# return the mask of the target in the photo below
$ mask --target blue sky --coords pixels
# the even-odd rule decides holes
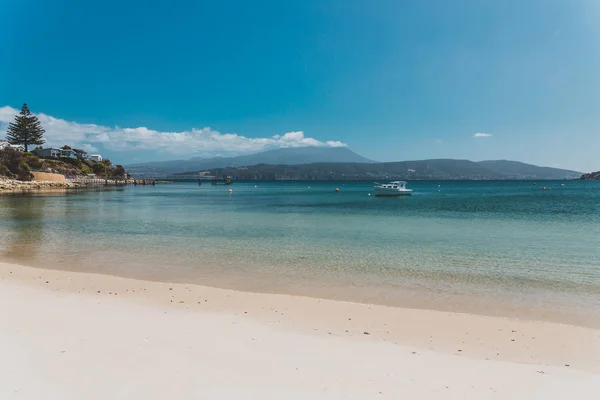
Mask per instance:
[[[197,155],[231,154],[281,146],[318,145],[344,145],[369,158],[385,161],[428,158],[509,159],[587,171],[600,168],[600,2],[593,0],[483,1],[397,0],[209,1],[190,0],[152,1],[7,0],[0,2],[0,131],[24,101],[44,119],[49,143],[84,145],[119,161],[184,158]],[[476,132],[491,135],[475,137]]]

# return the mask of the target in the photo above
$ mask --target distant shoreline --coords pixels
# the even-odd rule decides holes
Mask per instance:
[[[233,180],[233,182],[314,182],[318,183],[337,182],[358,182],[362,183],[387,181],[400,180],[412,182],[512,182],[542,182],[565,181],[581,181],[581,178],[546,179],[433,179],[414,179],[403,177],[389,177],[387,178],[359,179],[316,179],[312,180],[306,179],[245,179]],[[148,177],[144,179],[157,179],[157,184],[159,179],[169,183],[186,182],[196,182],[198,181],[197,177],[189,176],[184,177],[170,176],[165,177]],[[201,181],[207,184],[211,181]]]
[[[327,148],[302,147],[276,149],[246,155],[230,157],[196,158],[185,160],[161,161],[131,164],[125,167],[132,176],[168,176],[204,174],[214,176],[230,176],[235,180],[271,180],[278,179],[309,180],[343,180],[400,179],[405,180],[472,179],[476,180],[511,179],[579,179],[583,172],[566,169],[541,166],[508,160],[473,161],[464,159],[433,159],[380,162],[369,160],[346,148]]]

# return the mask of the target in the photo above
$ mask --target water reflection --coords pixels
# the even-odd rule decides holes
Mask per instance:
[[[42,196],[26,196],[14,195],[1,198],[1,203],[0,216],[2,216],[2,225],[9,229],[3,229],[0,238],[2,245],[0,248],[0,256],[8,259],[22,261],[30,261],[36,259],[44,238],[45,228],[45,211],[47,204],[46,198]]]

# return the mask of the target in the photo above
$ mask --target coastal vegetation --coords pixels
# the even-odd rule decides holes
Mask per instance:
[[[36,161],[29,159],[30,153],[26,155],[18,151],[11,148],[0,150],[0,176],[2,176],[23,181],[28,181],[32,179],[32,175],[30,171],[32,167],[30,164],[36,166]]]
[[[16,116],[14,122],[9,123],[6,135],[6,140],[11,146],[0,147],[0,177],[25,181],[33,180],[33,171],[61,174],[67,177],[88,177],[92,175],[99,178],[123,179],[127,177],[124,167],[120,165],[113,166],[110,160],[106,159],[95,161],[82,155],[86,153],[81,150],[75,150],[67,145],[61,147],[65,156],[40,156],[43,150],[40,145],[45,143],[43,136],[45,131],[37,117],[30,112],[27,104],[23,104],[20,114]],[[29,149],[33,144],[38,146],[30,153]]]
[[[580,179],[585,180],[600,180],[600,171],[596,171],[598,172],[587,173],[589,174],[583,174]]]
[[[126,179],[126,173],[124,167],[120,165],[112,166],[111,161],[107,159],[97,162],[75,158],[69,158],[63,157],[59,158],[43,157],[39,157],[32,153],[28,152],[23,152],[10,148],[6,148],[0,151],[0,176],[23,181],[28,181],[33,179],[32,171],[55,173],[64,175],[67,177],[86,177],[92,174],[98,178]]]

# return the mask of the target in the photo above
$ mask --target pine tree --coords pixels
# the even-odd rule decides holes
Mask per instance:
[[[23,104],[20,114],[15,117],[15,122],[9,123],[7,130],[6,138],[9,143],[16,145],[23,145],[25,151],[28,151],[28,145],[40,145],[46,143],[42,135],[46,132],[42,127],[40,122],[36,116],[31,114],[27,104]]]

